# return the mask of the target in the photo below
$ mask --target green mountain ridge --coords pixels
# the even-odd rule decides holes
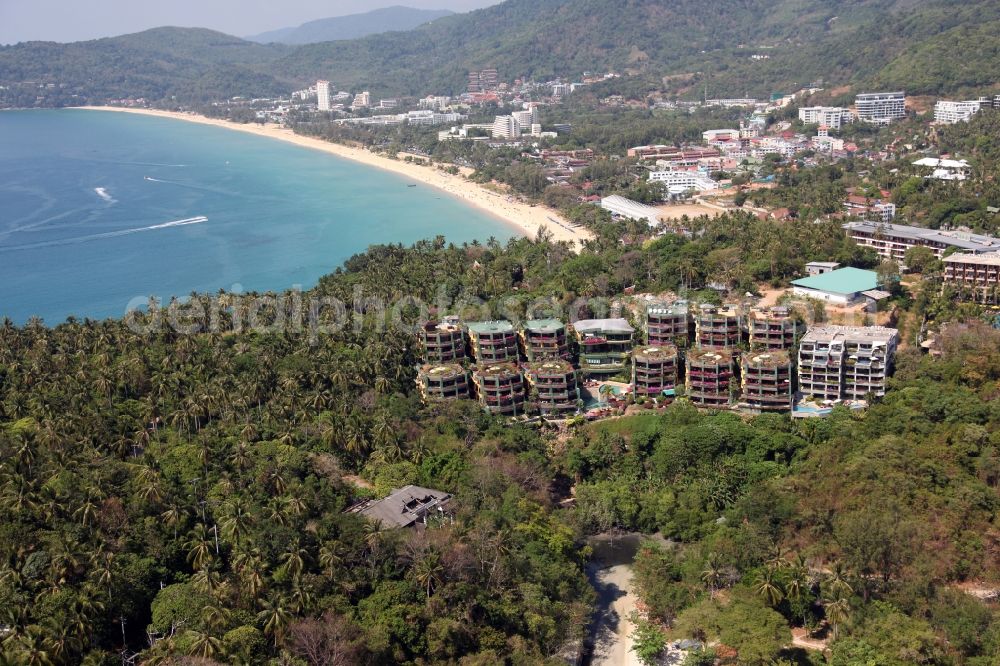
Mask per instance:
[[[276,94],[326,77],[341,89],[370,89],[375,96],[463,92],[468,70],[496,66],[503,81],[525,76],[540,80],[577,77],[584,71],[618,71],[658,80],[673,74],[690,74],[683,89],[676,82],[672,91],[690,96],[709,88],[710,96],[763,95],[821,80],[830,85],[901,88],[916,94],[963,94],[1000,81],[1000,60],[995,35],[1000,24],[1000,5],[990,0],[854,0],[833,5],[815,0],[741,0],[676,0],[508,0],[500,5],[441,18],[410,31],[388,32],[356,39],[302,45],[258,44],[206,30],[165,28],[120,37],[69,44],[33,42],[0,48],[0,85],[20,90],[20,105],[56,106],[70,103],[70,93],[89,101],[120,97],[175,98],[178,102]],[[61,84],[59,93],[44,93],[40,101],[22,88],[25,81]],[[2,105],[18,104],[10,92],[0,91]]]
[[[434,20],[454,14],[451,10],[431,10],[414,8],[397,5],[378,9],[363,13],[332,17],[307,22],[297,26],[278,29],[246,37],[247,40],[265,44],[274,43],[297,45],[347,39],[354,39],[389,31],[409,30]]]

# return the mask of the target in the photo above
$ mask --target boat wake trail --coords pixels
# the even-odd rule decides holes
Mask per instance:
[[[116,203],[117,201],[108,193],[106,188],[102,187],[94,188],[94,192],[105,201],[109,203]]]
[[[4,251],[21,250],[75,244],[97,240],[104,239],[169,228],[200,224],[209,221],[205,215],[192,217],[148,226],[64,239],[12,246],[0,246],[0,252]]]

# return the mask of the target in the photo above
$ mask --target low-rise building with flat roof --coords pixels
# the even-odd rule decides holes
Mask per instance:
[[[448,515],[449,505],[453,496],[445,492],[412,485],[408,485],[393,491],[388,496],[380,500],[366,500],[350,507],[344,512],[359,514],[388,528],[422,527],[427,525],[428,521],[436,517],[443,518]]]
[[[873,271],[847,267],[822,274],[799,279],[792,281],[793,289],[793,294],[839,305],[849,305],[862,299],[865,291],[877,289],[879,287],[877,274]]]

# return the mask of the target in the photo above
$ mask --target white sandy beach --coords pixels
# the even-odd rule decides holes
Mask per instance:
[[[445,192],[485,211],[506,222],[528,237],[534,238],[540,228],[545,228],[556,241],[569,241],[579,250],[582,241],[591,238],[590,232],[583,228],[574,228],[553,209],[541,205],[532,206],[505,195],[494,192],[466,179],[464,175],[451,175],[433,166],[425,166],[387,158],[364,149],[351,147],[297,134],[278,125],[240,124],[195,114],[146,109],[115,107],[77,107],[92,110],[122,112],[176,119],[230,129],[284,141],[300,146],[326,152],[333,155],[396,173]]]

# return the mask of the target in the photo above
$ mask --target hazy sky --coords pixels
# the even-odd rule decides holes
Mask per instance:
[[[145,0],[0,0],[0,44],[9,44],[27,40],[72,41],[117,35],[165,25],[210,28],[240,36],[244,36],[282,27],[297,25],[310,20],[362,12],[381,7],[399,5],[432,9],[448,9],[461,12],[498,3],[500,0]]]

